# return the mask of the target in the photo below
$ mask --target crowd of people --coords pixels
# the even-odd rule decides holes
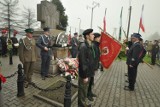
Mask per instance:
[[[148,41],[147,39],[144,43],[144,48],[146,49],[147,53],[151,58],[151,64],[154,65],[155,65],[156,60],[160,60],[160,40]]]
[[[18,55],[18,45],[19,47],[18,38],[17,40],[16,36],[18,32],[16,31],[13,32],[13,36],[10,38],[8,38],[7,34],[8,36],[7,32],[8,34],[7,30],[3,29],[5,30],[1,30],[0,43],[0,52],[2,56],[3,57],[7,57],[8,54],[7,54],[9,51],[10,49],[12,53],[10,54],[14,55]]]
[[[74,58],[78,58],[79,62],[78,73],[79,73],[78,84],[79,88],[78,89],[78,107],[90,107],[94,97],[98,97],[97,96],[93,91],[94,79],[95,73],[99,68],[103,71],[103,66],[99,63],[100,59],[100,55],[101,53],[99,48],[101,36],[101,34],[93,32],[93,29],[87,29],[83,31],[83,35],[78,35],[78,33],[74,33],[74,35],[71,40],[70,45],[72,46],[71,51],[71,57]],[[12,47],[12,51],[14,55],[19,55],[19,58],[24,67],[25,81],[24,87],[26,88],[28,87],[30,82],[32,82],[33,67],[37,59],[37,46],[41,51],[40,50],[41,62],[41,74],[42,80],[44,80],[49,77],[48,73],[51,59],[52,57],[52,48],[53,44],[51,45],[50,29],[46,26],[43,30],[43,35],[42,33],[36,41],[33,37],[34,30],[30,28],[29,28],[25,30],[26,34],[23,38],[22,37],[18,43],[18,41],[15,36],[16,36],[17,32],[15,32],[13,36],[10,40],[11,40]],[[153,65],[155,64],[156,58],[160,59],[160,51],[159,44],[160,46],[160,41],[155,40],[153,45],[151,41],[143,43],[143,39],[142,39],[140,34],[138,33],[133,33],[131,36],[131,40],[130,45],[128,45],[126,54],[127,58],[126,65],[127,63],[128,69],[128,82],[129,82],[128,86],[124,86],[124,90],[133,91],[134,91],[137,74],[137,69],[140,62],[143,62],[143,59],[146,53],[151,56],[151,60]],[[5,57],[7,56],[7,51],[8,43],[7,32],[2,30],[2,35],[0,38],[0,42],[2,49],[2,56]]]

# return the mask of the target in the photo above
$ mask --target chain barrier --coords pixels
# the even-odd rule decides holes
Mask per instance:
[[[33,82],[29,83],[31,85],[35,88],[42,91],[46,92],[50,91],[54,91],[60,89],[60,88],[65,86],[65,84],[61,84],[60,86],[56,87],[53,89],[45,89],[41,88],[38,86]],[[78,88],[78,86],[72,83],[71,85],[76,88]]]
[[[79,86],[72,83],[70,84],[75,88],[79,88]]]
[[[17,70],[15,73],[10,75],[11,76],[5,76],[5,78],[11,78],[15,76],[18,72]]]
[[[41,88],[34,83],[32,82],[28,84],[32,85],[34,88],[35,88],[39,90],[47,92],[50,91],[58,90],[60,88],[65,86],[65,84],[61,84],[61,85],[53,89],[45,89]]]

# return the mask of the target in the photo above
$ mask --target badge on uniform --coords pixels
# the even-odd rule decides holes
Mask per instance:
[[[130,60],[135,61],[135,59],[133,58]]]

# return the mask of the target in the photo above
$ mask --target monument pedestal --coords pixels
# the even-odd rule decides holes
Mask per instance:
[[[56,62],[57,61],[52,59],[50,63],[49,74],[52,74],[53,75],[57,73],[58,71],[58,67],[56,63]],[[38,58],[38,59],[35,63],[34,71],[37,73],[41,73],[41,58]]]
[[[63,59],[64,58],[68,57],[69,49],[69,47],[53,47],[53,51],[54,59],[59,58]]]
[[[49,70],[49,74],[56,74],[58,71],[58,67],[56,63],[56,58],[58,58],[62,59],[68,57],[68,53],[70,48],[68,47],[53,47],[53,57],[51,61]],[[37,61],[35,63],[35,67],[34,68],[35,72],[40,73],[41,69],[41,61],[40,54],[37,56],[39,57]]]

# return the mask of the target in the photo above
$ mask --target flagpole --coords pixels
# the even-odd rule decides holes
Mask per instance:
[[[128,40],[129,32],[130,26],[131,14],[132,6],[130,4],[129,13],[129,18],[128,22],[127,35],[127,42]]]
[[[105,7],[105,12],[104,16],[106,16],[107,7],[106,9]]]
[[[140,20],[141,22],[142,14],[144,9],[144,5],[142,5],[142,8]],[[138,34],[140,31],[140,23],[139,21],[139,25]]]
[[[70,32],[69,30],[71,36],[71,26],[70,28]]]
[[[121,36],[122,28],[122,18],[123,6],[121,9],[120,18],[120,23],[119,34],[119,38],[118,38],[120,42],[121,40],[122,36],[121,38],[122,34]]]

